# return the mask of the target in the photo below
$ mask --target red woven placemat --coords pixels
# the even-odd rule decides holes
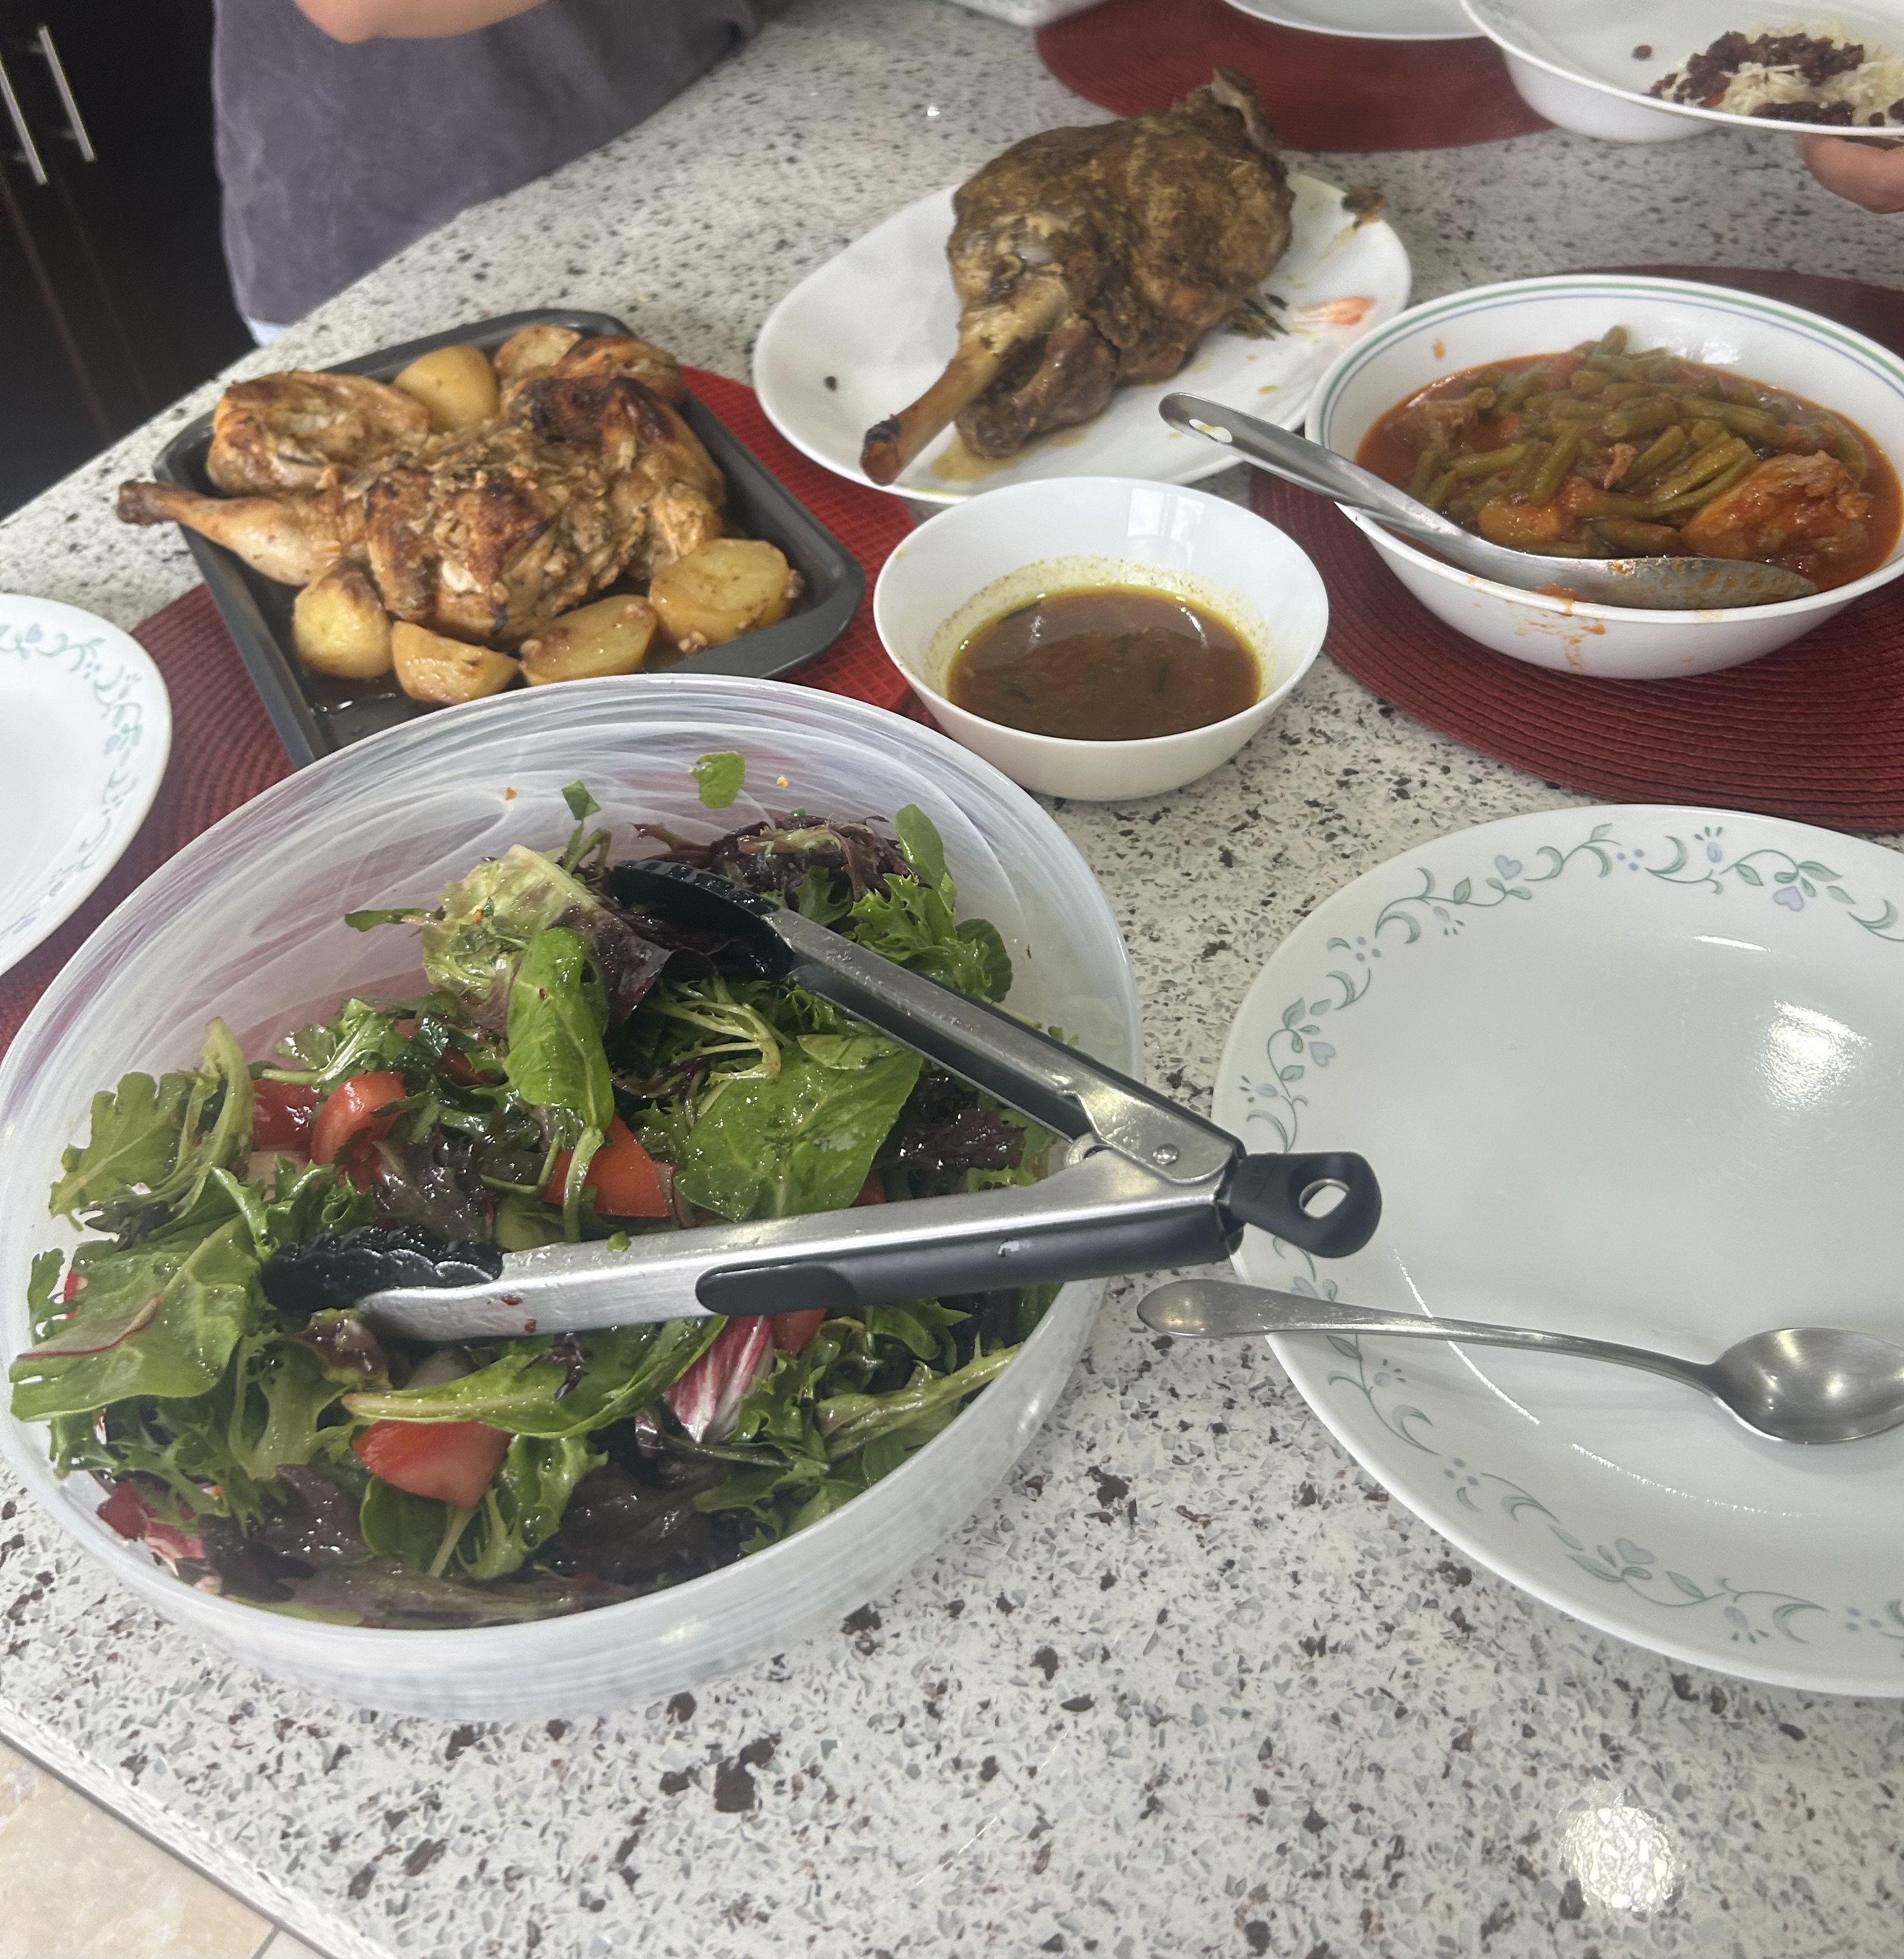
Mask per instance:
[[[1458,147],[1537,132],[1550,126],[1515,94],[1499,49],[1485,39],[1394,43],[1321,35],[1262,23],[1217,0],[1105,0],[1103,4],[1039,30],[1037,49],[1049,71],[1078,95],[1123,116],[1162,107],[1208,81],[1217,64],[1236,68],[1256,84],[1281,141],[1304,151],[1358,151]]]
[[[170,699],[174,732],[167,770],[153,808],[125,856],[73,918],[0,978],[0,1054],[60,968],[110,911],[151,873],[205,829],[292,770],[206,589],[195,587],[133,630],[163,675]],[[889,552],[911,527],[900,500],[843,481],[799,455],[771,427],[750,388],[707,372],[686,370],[693,391],[861,563],[869,594],[843,639],[792,678],[801,683],[925,719],[903,677],[884,653],[871,624],[870,589]]]
[[[1485,754],[1566,787],[1611,800],[1706,802],[1864,831],[1904,828],[1904,595],[1896,583],[1873,593],[1784,650],[1725,672],[1668,681],[1623,681],[1571,676],[1520,662],[1480,646],[1436,619],[1404,589],[1361,532],[1327,501],[1258,473],[1252,487],[1256,510],[1296,538],[1313,557],[1329,589],[1332,610],[1326,650],[1347,673],[1407,714]],[[1833,316],[1904,353],[1904,293],[1808,275],[1655,265],[1618,268],[1744,287]]]

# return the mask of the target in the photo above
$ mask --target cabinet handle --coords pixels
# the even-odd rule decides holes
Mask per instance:
[[[36,185],[46,187],[49,180],[3,59],[0,57],[0,100],[3,100],[20,148],[20,154]]]
[[[56,50],[49,27],[43,24],[38,30],[37,40],[40,52],[47,63],[68,122],[68,132],[83,160],[89,164],[97,162],[97,155],[68,78]]]

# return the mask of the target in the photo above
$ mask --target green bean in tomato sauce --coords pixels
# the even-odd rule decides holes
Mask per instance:
[[[1524,548],[1572,557],[1681,553],[1782,564],[1828,589],[1862,576],[1887,560],[1899,535],[1900,491],[1891,462],[1841,414],[1790,392],[1652,348],[1633,348],[1618,326],[1563,352],[1530,354],[1447,376],[1395,405],[1369,430],[1357,459],[1471,529]]]

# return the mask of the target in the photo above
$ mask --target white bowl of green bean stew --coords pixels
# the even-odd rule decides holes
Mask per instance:
[[[1741,664],[1793,641],[1904,572],[1899,488],[1892,459],[1904,458],[1904,360],[1829,319],[1755,295],[1685,281],[1573,274],[1474,289],[1411,308],[1345,351],[1319,383],[1307,424],[1312,438],[1420,495],[1480,535],[1541,552],[1601,557],[1668,552],[1760,560],[1799,570],[1820,588],[1814,596],[1765,605],[1702,611],[1659,611],[1585,603],[1558,587],[1525,592],[1471,575],[1350,512],[1398,577],[1431,612],[1479,643],[1532,664],[1607,678],[1673,678]]]

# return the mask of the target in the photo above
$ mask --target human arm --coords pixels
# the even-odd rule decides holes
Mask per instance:
[[[1835,193],[1875,213],[1885,214],[1904,211],[1904,149],[1883,142],[1809,135],[1800,140],[1801,154],[1807,167],[1822,185]]]
[[[473,31],[522,14],[541,3],[541,0],[295,0],[300,11],[319,29],[335,40],[351,44],[379,38],[420,39],[447,37]]]

